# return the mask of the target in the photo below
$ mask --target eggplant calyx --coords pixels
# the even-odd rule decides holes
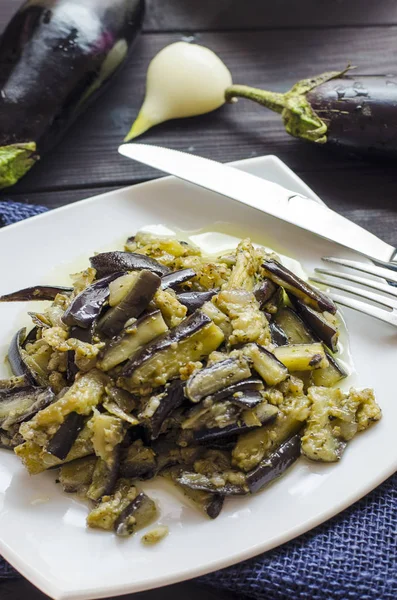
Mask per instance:
[[[226,101],[230,102],[239,97],[249,99],[262,105],[277,113],[281,114],[286,132],[295,137],[322,144],[327,142],[328,126],[313,109],[307,99],[307,94],[313,89],[330,80],[344,76],[352,67],[348,65],[344,70],[327,72],[314,77],[297,82],[288,92],[278,93],[242,85],[233,85],[226,89],[225,94]]]
[[[36,145],[33,141],[26,143],[22,143],[5,146],[0,146],[0,189],[14,185],[16,183],[32,168],[39,157],[36,153]]]

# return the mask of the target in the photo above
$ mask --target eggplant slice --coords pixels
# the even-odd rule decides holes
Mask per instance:
[[[116,486],[119,474],[120,460],[120,447],[118,446],[113,449],[111,458],[106,461],[100,458],[97,459],[92,478],[92,482],[87,492],[87,497],[95,502],[101,500],[103,496],[108,496],[112,494]]]
[[[76,326],[87,330],[98,318],[109,295],[109,283],[124,274],[123,272],[116,272],[97,281],[83,290],[81,293],[76,296],[63,315],[62,320],[67,326]]]
[[[148,421],[149,428],[151,433],[151,440],[157,439],[161,431],[162,426],[165,420],[178,408],[182,405],[185,399],[184,390],[184,384],[179,380],[175,380],[166,386],[164,395],[163,394],[159,404],[153,415]]]
[[[126,537],[133,534],[135,531],[144,527],[151,523],[157,516],[158,512],[155,502],[145,494],[141,492],[122,512],[116,521],[114,527],[117,536]]]
[[[287,338],[287,344],[304,344],[318,341],[299,315],[294,310],[289,307],[282,307],[274,316],[274,322]]]
[[[259,391],[247,389],[242,390],[233,392],[233,394],[224,399],[230,402],[233,404],[246,409],[250,409],[254,408],[263,402],[263,397]],[[238,386],[230,386],[232,389]],[[213,399],[213,396],[210,398]]]
[[[125,329],[115,340],[111,341],[102,356],[99,366],[103,371],[108,371],[114,368],[118,365],[132,359],[149,343],[169,330],[160,311],[158,310],[144,315],[130,326]]]
[[[170,272],[169,268],[161,264],[154,259],[142,254],[118,251],[97,254],[90,258],[91,265],[96,271],[98,277],[103,277],[120,272],[148,270],[162,277],[166,275]]]
[[[36,413],[50,405],[55,400],[55,393],[49,388],[27,386],[25,387],[17,387],[6,390],[0,392],[0,428],[7,430],[15,424],[19,424],[32,418]]]
[[[110,308],[98,323],[98,330],[110,339],[121,332],[125,324],[129,319],[140,317],[153,298],[155,293],[160,286],[161,280],[159,276],[152,272],[147,270],[141,270],[124,298],[117,305]]]
[[[242,356],[234,358],[226,358],[225,360],[217,362],[193,374],[187,382],[185,392],[187,397],[194,403],[200,402],[203,398],[219,391],[242,380],[247,379],[251,376],[251,371],[247,360]]]
[[[316,310],[320,312],[327,311],[332,314],[336,314],[336,306],[330,298],[311,286],[277,261],[275,260],[265,260],[262,265],[265,275],[275,283],[285,288],[286,291],[311,306]]]
[[[177,271],[172,272],[162,277],[161,285],[162,289],[166,289],[170,288],[175,289],[180,285],[190,280],[196,276],[196,272],[192,269],[188,268]]]
[[[69,493],[76,493],[84,497],[88,490],[88,489],[92,482],[96,461],[95,455],[78,459],[63,465],[60,469],[59,481],[64,492]]]
[[[219,292],[219,289],[214,289],[210,290],[201,292],[197,291],[183,292],[177,294],[177,298],[180,303],[187,307],[188,314],[191,314],[202,307],[205,303],[211,300],[211,298]]]
[[[248,409],[256,405],[251,402],[244,403],[244,401],[240,402],[239,397],[239,393],[252,392],[256,392],[264,389],[264,385],[262,380],[258,378],[251,377],[228,386],[218,391],[211,395],[211,400],[215,402],[220,400],[227,399],[232,402],[234,401],[238,404],[244,404]]]
[[[36,286],[27,288],[8,294],[0,296],[0,302],[16,302],[39,301],[53,301],[58,294],[70,294],[74,291],[72,287],[51,286]]]
[[[249,489],[251,493],[255,493],[283,474],[299,457],[301,452],[301,439],[299,433],[280,445],[273,453],[268,456],[254,469],[247,474],[246,478]]]
[[[262,346],[255,343],[243,347],[243,352],[252,363],[254,370],[260,375],[267,385],[273,386],[278,384],[285,380],[289,375],[287,367],[273,354]]]
[[[291,301],[301,318],[319,339],[324,342],[327,347],[329,347],[332,352],[337,352],[338,348],[338,343],[339,333],[336,327],[320,313],[316,311],[300,300],[292,296]]]
[[[279,288],[274,282],[269,279],[265,279],[254,287],[253,293],[260,307],[262,311],[267,303],[268,303]]]
[[[224,481],[221,484],[216,478],[193,472],[182,472],[180,476],[177,477],[177,482],[181,485],[194,490],[198,490],[206,492],[219,494],[223,496],[228,496],[245,495],[249,493],[249,489],[246,483],[238,484],[229,482],[226,477],[219,476]]]
[[[225,498],[220,494],[204,492],[200,490],[195,490],[189,487],[181,485],[178,481],[178,477],[182,472],[181,468],[177,467],[167,469],[164,473],[164,476],[169,480],[189,498],[194,504],[197,507],[213,520],[218,517],[223,507]]]
[[[64,460],[69,453],[80,432],[83,428],[85,423],[85,416],[72,411],[65,419],[46,447],[47,452],[62,460]]]
[[[258,407],[257,411],[248,412],[243,412],[237,417],[236,422],[223,427],[205,427],[193,431],[193,441],[199,444],[203,444],[208,445],[233,438],[241,434],[274,422],[277,418],[279,411],[274,405],[264,403],[261,407],[258,402]],[[246,392],[253,394],[258,394],[261,402],[263,399],[259,392]],[[252,420],[250,422],[250,415]]]
[[[190,361],[197,361],[209,355],[212,351],[216,350],[223,341],[224,337],[220,329],[202,312],[198,311],[182,321],[179,325],[149,344],[134,358],[124,367],[119,385],[128,389],[141,386],[143,382],[154,387],[159,387],[159,374],[163,384],[169,380],[178,376],[180,366]]]

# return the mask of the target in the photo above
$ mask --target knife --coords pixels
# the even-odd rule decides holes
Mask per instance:
[[[279,185],[227,165],[202,157],[158,146],[134,143],[121,145],[118,152],[129,158],[150,166],[254,208],[353,250],[383,265],[396,270],[397,264],[389,264],[396,256],[397,250],[368,231],[325,206],[317,203],[302,195],[291,191]]]

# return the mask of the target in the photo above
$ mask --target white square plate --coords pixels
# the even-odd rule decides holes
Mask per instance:
[[[217,521],[207,520],[161,482],[150,482],[146,487],[159,503],[162,511],[160,522],[170,526],[170,535],[157,546],[149,549],[142,547],[139,534],[129,540],[121,540],[108,533],[86,529],[87,504],[61,492],[52,472],[30,478],[14,454],[0,450],[0,553],[36,586],[55,599],[83,600],[139,591],[180,581],[225,567],[275,547],[323,522],[361,497],[393,473],[397,466],[397,448],[395,441],[397,406],[392,378],[397,364],[397,337],[394,329],[346,309],[345,315],[351,339],[351,350],[357,372],[346,384],[374,387],[384,414],[381,422],[352,442],[339,465],[322,465],[300,460],[284,477],[262,493],[249,498],[229,499]],[[254,242],[262,243],[300,260],[309,273],[327,255],[355,256],[332,244],[223,197],[171,178],[165,178],[87,200],[0,230],[0,249],[1,263],[0,294],[38,283],[67,281],[66,274],[83,265],[94,251],[119,247],[127,236],[150,224],[162,224],[184,230],[225,228],[221,223],[229,222],[228,231],[238,236],[248,234]],[[239,167],[319,200],[283,163],[273,156],[240,162]],[[5,356],[9,339],[22,322],[21,315],[28,307],[10,304],[0,306],[0,356]],[[6,376],[6,369],[2,366],[0,376]]]

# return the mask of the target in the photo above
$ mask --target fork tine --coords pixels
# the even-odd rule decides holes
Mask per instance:
[[[334,277],[339,278],[366,286],[388,294],[394,297],[397,297],[397,288],[385,283],[380,282],[377,280],[369,279],[361,277],[340,271],[334,271],[320,268],[316,268],[314,272],[321,274]]]
[[[329,262],[357,270],[365,273],[370,274],[381,277],[385,279],[394,283],[397,283],[397,273],[391,270],[371,264],[367,264],[357,261],[332,257],[323,257],[322,260],[326,262]]]
[[[361,301],[349,298],[338,294],[331,293],[327,295],[333,299],[336,303],[341,304],[347,307],[392,325],[397,326],[397,316],[395,312],[390,312],[385,310],[368,304]]]
[[[309,278],[309,280],[318,283],[325,285],[328,287],[335,288],[342,291],[361,297],[367,300],[373,301],[383,306],[391,309],[396,308],[397,310],[397,301],[390,298],[385,297],[367,290],[357,288],[353,286],[347,285],[337,282],[331,282],[327,280],[318,278]]]

